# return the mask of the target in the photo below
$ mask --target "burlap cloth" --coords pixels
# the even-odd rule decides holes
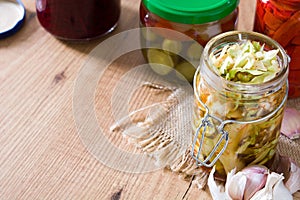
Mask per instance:
[[[193,103],[193,92],[191,89],[176,87],[171,87],[148,82],[142,84],[142,87],[151,88],[163,92],[169,92],[169,94],[165,100],[160,103],[144,108],[139,109],[139,111],[134,111],[117,122],[111,127],[111,131],[120,131],[133,143],[140,149],[154,158],[157,163],[177,173],[185,179],[190,179],[192,176],[195,184],[196,183],[199,188],[203,188],[206,184],[208,172],[197,166],[195,161],[190,154],[190,149],[192,128],[191,127]],[[278,143],[277,150],[280,154],[289,157],[297,163],[300,164],[300,139],[292,140],[289,139],[283,135],[281,135]],[[144,121],[134,122],[131,119],[141,111],[147,112],[147,116]],[[300,98],[298,99],[293,99],[288,101],[288,106],[296,108],[300,110]],[[185,148],[184,152],[181,148]]]

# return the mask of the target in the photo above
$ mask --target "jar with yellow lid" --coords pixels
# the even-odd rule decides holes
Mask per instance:
[[[199,63],[200,58],[203,47],[212,37],[224,32],[236,29],[238,14],[238,0],[192,0],[188,1],[176,0],[142,0],[140,6],[140,23],[141,27],[153,27],[166,29],[165,31],[162,29],[157,31],[145,30],[141,32],[141,41],[144,47],[152,47],[143,49],[143,55],[149,63],[156,63],[168,66],[172,69],[174,69],[181,73],[188,81],[192,82],[195,68]],[[165,75],[174,70],[166,70],[155,67],[151,68],[160,75]],[[189,39],[177,35],[169,32],[166,30],[171,30],[179,32],[186,35]],[[184,54],[188,59],[188,61],[177,54]],[[154,46],[157,48],[152,48]]]

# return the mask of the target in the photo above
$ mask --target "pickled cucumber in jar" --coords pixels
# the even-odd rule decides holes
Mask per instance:
[[[146,50],[154,45],[160,44],[159,48],[169,54],[173,60],[174,66],[169,66],[176,70],[171,70],[167,73],[168,70],[159,70],[157,64],[154,71],[161,75],[173,75],[173,77],[177,76],[181,79],[187,80],[192,84],[195,70],[199,64],[203,48],[211,38],[224,32],[225,32],[237,29],[238,11],[239,0],[216,1],[204,0],[181,1],[175,0],[169,0],[162,3],[161,0],[142,0],[140,4],[140,16],[141,38],[144,50],[142,50],[143,54],[147,61],[149,61]]]
[[[141,50],[143,54],[150,66],[153,71],[158,74],[163,76],[168,75],[172,73],[181,79],[186,80],[192,84],[194,75],[194,74],[199,63],[203,48],[200,44],[193,40],[176,40],[164,37],[158,34],[161,32],[152,31],[149,29],[142,29],[141,33],[141,38],[142,46],[150,47],[152,48],[147,48]]]
[[[171,72],[173,67],[174,67],[174,63],[172,58],[171,55],[170,55],[164,51],[157,49],[148,49],[147,54],[147,56],[150,66],[154,72],[158,73],[160,75],[166,75]]]

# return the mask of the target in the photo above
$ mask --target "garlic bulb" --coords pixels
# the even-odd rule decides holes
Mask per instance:
[[[266,167],[262,166],[250,166],[245,168],[241,171],[236,174],[234,168],[229,174],[228,172],[225,188],[222,184],[218,184],[214,179],[215,166],[212,170],[209,176],[208,181],[208,186],[212,196],[214,200],[271,200],[276,199],[280,200],[283,199],[288,200],[292,199],[292,193],[287,189],[283,183],[284,178],[282,174],[278,174],[274,172],[270,173]]]

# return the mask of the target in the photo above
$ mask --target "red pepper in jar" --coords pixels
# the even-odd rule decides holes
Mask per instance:
[[[300,79],[298,78],[300,75],[300,16],[300,0],[257,0],[256,15],[255,20],[254,31],[260,32],[265,34],[271,37],[281,44],[285,49],[291,58],[290,67],[289,77],[288,77],[290,85],[289,97],[300,97]]]

